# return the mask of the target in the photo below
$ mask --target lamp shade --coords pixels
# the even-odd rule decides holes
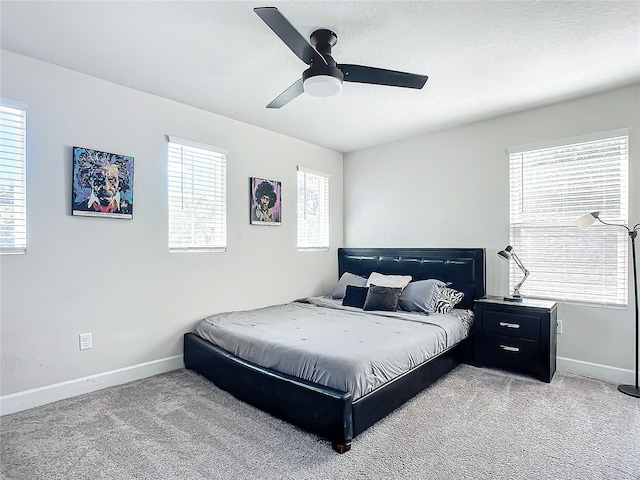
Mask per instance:
[[[599,212],[591,212],[581,216],[574,221],[574,223],[578,228],[583,229],[588,229],[599,217]]]
[[[497,253],[498,256],[507,261],[511,259],[513,247],[508,245],[505,249],[498,252]]]
[[[334,96],[341,92],[342,87],[342,83],[339,79],[329,75],[316,75],[308,77],[304,80],[303,85],[304,91],[311,96],[320,97],[329,97]]]

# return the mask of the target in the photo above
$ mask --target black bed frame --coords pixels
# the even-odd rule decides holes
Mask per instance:
[[[463,362],[472,362],[472,339],[468,338],[464,341],[377,389],[352,402],[350,394],[253,364],[237,357],[190,332],[184,335],[184,366],[201,374],[239,399],[301,428],[331,441],[334,449],[340,453],[348,452],[353,438],[400,406]],[[466,293],[459,308],[473,309],[473,300],[485,296],[485,249],[445,248],[441,249],[429,248],[340,248],[338,252],[339,275],[345,272],[366,276],[372,273],[412,275],[413,280],[436,278],[451,283],[451,287]]]

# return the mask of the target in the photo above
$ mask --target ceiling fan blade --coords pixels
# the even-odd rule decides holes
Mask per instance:
[[[302,77],[276,98],[272,102],[268,104],[266,108],[279,108],[283,106],[304,92],[303,86],[303,82]]]
[[[255,12],[273,31],[302,61],[309,65],[313,62],[317,63],[326,64],[326,61],[297,30],[279,11],[276,7],[259,7],[254,9]]]
[[[428,76],[364,66],[344,64],[336,66],[344,73],[344,81],[351,82],[375,84],[401,87],[421,89],[427,81]]]

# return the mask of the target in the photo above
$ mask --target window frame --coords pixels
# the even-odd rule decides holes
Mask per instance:
[[[509,229],[510,243],[524,264],[533,273],[520,289],[524,297],[551,299],[569,304],[615,308],[627,308],[629,301],[629,249],[627,232],[624,228],[595,224],[589,231],[579,230],[574,222],[576,218],[592,211],[600,211],[603,221],[627,225],[629,212],[629,132],[624,128],[510,148],[506,151],[509,155]],[[564,180],[562,192],[569,192],[561,202],[553,195],[547,195],[554,201],[542,201],[536,205],[534,189],[525,197],[526,174],[523,167],[525,155],[549,160],[549,164],[560,173],[549,178],[553,181]],[[510,262],[509,281],[510,292],[523,277],[515,262]],[[565,173],[557,169],[563,159],[572,161],[571,152],[576,164]],[[529,213],[529,222],[521,221],[522,210],[536,208],[536,213]],[[534,245],[544,239],[546,255],[535,249]],[[557,258],[562,257],[559,268],[549,268],[553,261],[545,257]],[[562,203],[562,211],[545,213],[545,209],[550,209]],[[586,162],[587,169],[578,170],[578,161]],[[601,189],[590,190],[590,185],[602,185]],[[596,177],[587,182],[585,172]],[[553,192],[553,183],[549,182],[548,193]],[[522,198],[514,200],[519,188]],[[521,157],[520,164],[513,164],[517,156]],[[528,227],[534,233],[522,234]],[[537,186],[548,186],[538,179]],[[590,192],[580,192],[576,185]],[[554,154],[561,159],[553,163]],[[602,290],[595,291],[597,285],[602,285]],[[614,183],[603,182],[614,178]],[[513,177],[520,175],[519,183]],[[529,206],[525,207],[525,198]],[[614,169],[609,172],[606,167]]]
[[[22,195],[13,193],[11,196],[11,204],[14,210],[9,213],[15,213],[15,205],[16,200],[23,204],[23,208],[18,208],[18,221],[13,223],[12,234],[7,238],[15,244],[11,247],[3,247],[0,241],[0,255],[16,255],[26,254],[28,243],[27,218],[27,135],[28,127],[27,123],[28,111],[27,105],[21,102],[2,97],[0,101],[1,108],[20,112],[12,115],[18,115],[21,127],[16,134],[21,138],[21,145],[18,147],[19,151],[17,154],[20,158],[16,167],[20,170],[15,174],[22,177],[21,182],[20,179],[7,182],[7,186],[11,183],[19,183],[19,188],[23,191]],[[8,167],[9,159],[1,155],[0,162],[0,186],[3,182],[2,177]],[[18,237],[15,233],[16,228],[24,232],[22,236]],[[0,127],[0,134],[4,135],[4,127]],[[0,211],[0,219],[5,221],[5,219]],[[4,147],[1,147],[3,155],[5,152]],[[5,141],[2,137],[0,141]]]
[[[325,251],[329,250],[331,242],[330,205],[330,180],[331,174],[298,166],[296,177],[297,207],[297,236],[296,243],[298,251]],[[314,237],[315,243],[308,243],[300,240],[304,237],[307,241],[309,237],[308,229],[309,225],[304,223],[305,219],[308,214],[306,207],[308,199],[306,195],[306,187],[304,196],[305,198],[303,207],[300,203],[300,179],[302,174],[305,183],[305,187],[309,177],[316,177],[322,179],[324,194],[320,202],[325,203],[322,213],[318,216],[323,217],[319,220],[325,225],[314,233]],[[323,238],[315,238],[320,234]]]
[[[169,253],[196,253],[225,252],[227,248],[227,165],[228,149],[174,136],[167,136],[167,184],[168,228],[167,236]],[[206,200],[214,205],[222,200],[220,208],[213,208],[206,220],[211,221],[213,229],[221,228],[223,233],[217,232],[214,236],[221,237],[223,241],[199,242],[194,242],[195,236],[191,236],[191,242],[185,241],[181,243],[172,235],[173,227],[172,217],[177,213],[172,207],[172,202],[177,198],[182,204],[186,198],[184,193],[177,196],[172,195],[172,189],[178,186],[171,183],[179,178],[179,187],[183,190],[185,178],[184,174],[172,175],[172,149],[179,148],[181,156],[186,151],[192,155],[201,156],[203,160],[207,155],[211,155],[210,159],[213,163],[208,168],[222,170],[222,179],[214,177],[207,186],[209,190],[214,191],[214,195],[205,195]],[[183,226],[191,225],[191,229],[196,226],[196,222],[192,218],[191,222],[184,222]],[[193,215],[197,213],[203,213],[203,210],[191,209],[188,214]],[[223,188],[223,192],[215,192],[218,188]],[[174,227],[179,228],[177,220]],[[197,177],[203,180],[203,175]]]

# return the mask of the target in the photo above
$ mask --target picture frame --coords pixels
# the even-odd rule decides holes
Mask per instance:
[[[280,226],[282,223],[281,200],[281,181],[271,180],[255,177],[250,177],[250,202],[250,224],[255,225],[271,225]]]
[[[82,147],[74,146],[73,151],[72,211],[72,215],[127,219],[133,219],[133,199],[134,157],[105,152]]]

